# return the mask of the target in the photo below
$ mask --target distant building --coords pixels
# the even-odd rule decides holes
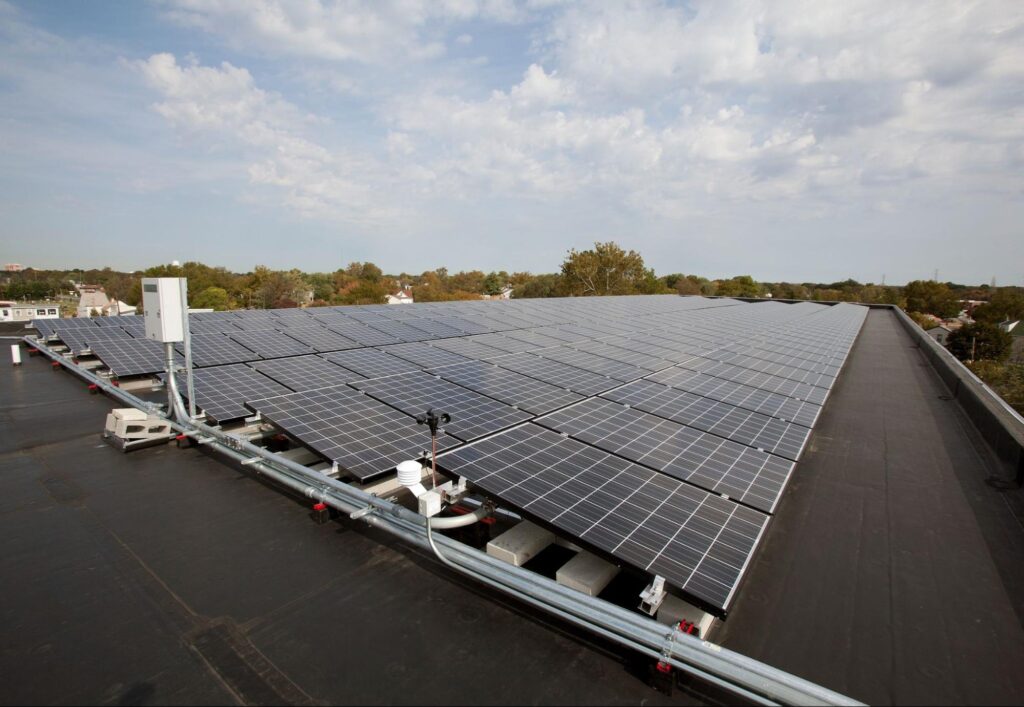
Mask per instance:
[[[408,288],[404,288],[393,294],[389,294],[385,296],[385,304],[409,304],[414,303],[414,299],[410,289]]]
[[[4,265],[4,272],[21,272],[26,269],[22,264],[14,263],[9,263]]]
[[[927,330],[926,334],[940,344],[945,346],[947,342],[949,334],[952,333],[952,329],[945,325],[938,325]]]
[[[118,316],[135,315],[137,312],[137,307],[132,306],[122,301],[111,298],[103,311],[103,316]]]
[[[105,292],[97,286],[83,286],[78,287],[80,294],[80,300],[77,309],[76,316],[83,318],[94,316],[103,316],[105,308],[109,305],[109,300]]]
[[[1008,333],[1013,332],[1018,325],[1020,320],[1005,320],[998,324],[999,328]]]
[[[35,303],[6,300],[0,302],[0,321],[4,322],[17,321],[29,321],[33,319],[55,319],[60,318],[60,306],[54,303]]]
[[[488,300],[508,300],[512,298],[514,288],[510,285],[506,285],[498,294],[493,295],[485,294],[481,296],[481,299]]]

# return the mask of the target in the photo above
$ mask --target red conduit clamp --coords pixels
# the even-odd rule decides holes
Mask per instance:
[[[60,362],[56,361],[52,361],[51,364],[52,369],[55,370],[59,369],[61,366]]]
[[[314,503],[313,510],[316,511],[323,511],[327,509],[327,505],[323,502],[319,502],[315,504]]]
[[[95,394],[99,391],[99,386],[96,384],[88,384],[88,389],[91,394]]]
[[[119,387],[120,385],[118,380],[112,380],[111,382],[114,387]]]
[[[668,674],[672,672],[672,667],[670,663],[663,661],[659,660],[656,666],[657,671],[664,674]]]

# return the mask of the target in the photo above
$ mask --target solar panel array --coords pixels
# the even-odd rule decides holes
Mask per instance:
[[[342,474],[363,481],[391,472],[399,461],[420,456],[430,445],[429,433],[414,420],[430,406],[453,415],[440,437],[439,467],[464,477],[482,491],[621,563],[665,577],[692,601],[720,615],[724,614],[762,533],[778,504],[867,313],[855,305],[745,303],[728,299],[640,296],[325,308],[192,314],[196,402],[212,422],[224,424],[255,413],[336,465]],[[103,320],[54,320],[51,333],[74,350],[84,344],[119,376],[152,373],[163,369],[162,346],[143,340],[142,317],[111,317]]]

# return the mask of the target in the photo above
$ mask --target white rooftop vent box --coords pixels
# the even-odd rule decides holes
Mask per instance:
[[[187,310],[187,278],[142,278],[143,305],[145,314],[145,335],[147,339],[168,343],[184,342],[184,317]]]

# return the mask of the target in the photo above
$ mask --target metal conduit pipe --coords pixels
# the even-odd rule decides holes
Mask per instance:
[[[429,551],[440,543],[456,568],[483,583],[518,597],[525,602],[645,654],[660,658],[679,668],[740,694],[756,694],[784,704],[819,704],[852,705],[861,704],[845,696],[742,655],[691,636],[679,634],[665,625],[617,606],[596,600],[562,586],[544,577],[513,568],[475,549],[440,535],[432,544],[426,537],[425,519],[417,514],[318,473],[214,428],[170,421],[175,429],[196,436],[207,436],[212,447],[230,458],[247,465],[309,498],[319,500],[344,513],[359,513],[364,521]],[[52,352],[39,348],[48,356],[127,404],[153,413],[159,408],[117,388],[92,373],[67,362]]]
[[[428,519],[426,525],[428,529],[432,528],[442,530],[464,527],[475,523],[490,515],[491,509],[486,505],[481,505],[480,507],[469,513],[460,516],[440,517],[435,516]]]

